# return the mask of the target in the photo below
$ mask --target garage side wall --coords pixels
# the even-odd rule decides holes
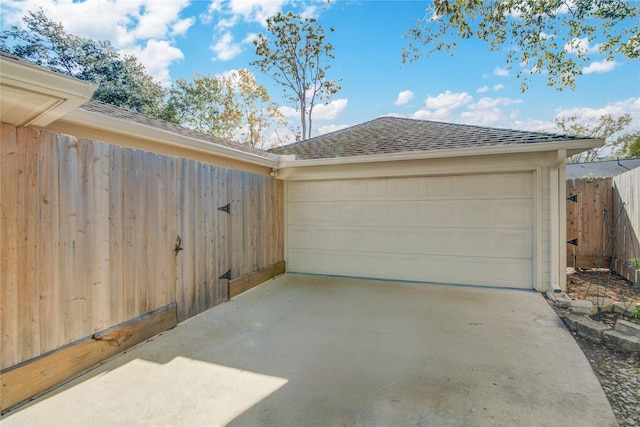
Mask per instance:
[[[58,365],[72,372],[79,363],[70,363],[66,356],[41,368],[34,368],[25,376],[16,375],[18,382],[28,379],[30,383],[7,383],[18,366],[25,366],[66,346],[87,346],[85,358],[106,357],[123,349],[152,332],[156,333],[228,299],[228,284],[267,269],[272,274],[283,270],[284,244],[283,182],[274,178],[183,159],[27,128],[19,128],[3,123],[0,145],[0,333],[0,366],[2,377],[2,409],[6,408],[13,391],[27,392],[44,379],[32,374],[41,371],[50,377]]]
[[[542,291],[549,289],[551,282],[551,255],[552,241],[551,230],[550,175],[551,167],[557,159],[554,153],[533,153],[509,155],[479,156],[450,159],[438,159],[323,166],[281,169],[281,176],[285,177],[287,184],[287,262],[294,262],[288,266],[290,270],[300,264],[291,256],[300,256],[300,251],[294,254],[293,245],[301,246],[299,239],[302,234],[299,224],[293,228],[292,221],[299,221],[300,207],[296,205],[296,211],[292,211],[292,188],[299,193],[308,187],[296,188],[299,183],[332,183],[353,181],[355,185],[362,185],[362,182],[391,178],[412,178],[405,180],[413,185],[417,182],[423,182],[428,186],[437,181],[428,178],[461,177],[454,182],[464,183],[471,188],[482,180],[474,180],[473,177],[487,177],[491,183],[494,177],[504,176],[505,189],[496,188],[497,194],[515,184],[509,177],[518,179],[529,175],[531,184],[531,196],[530,210],[525,215],[531,218],[531,237],[529,241],[530,270],[527,274],[531,277],[526,282],[515,278],[512,285],[508,280],[497,279],[494,285],[508,287],[523,287],[523,283],[528,283],[527,287]],[[474,235],[463,236],[459,248],[459,265],[451,265],[451,269],[463,269],[484,268],[465,252],[471,244],[465,246],[464,237],[471,239],[475,237],[487,240],[487,248],[495,244],[494,237],[508,229],[510,220],[521,219],[507,216],[504,229],[496,225],[496,233],[488,237],[479,232]],[[496,196],[496,203],[488,208],[492,215],[519,215],[509,207],[513,205],[503,203],[505,197],[519,198],[518,194],[506,196],[504,194]],[[504,244],[494,252],[495,257],[513,258],[510,251],[514,254],[522,248],[515,248],[523,237],[514,235],[514,240],[503,239]],[[391,223],[402,226],[396,222],[407,215],[391,208],[395,213],[390,213],[387,219],[380,218],[379,224]],[[390,256],[394,256],[398,253],[390,247],[392,243],[398,246],[392,230],[387,238],[380,238],[380,246],[389,243]],[[434,280],[429,277],[427,267],[423,281],[435,281],[449,283],[461,283],[455,280],[443,280],[443,272]],[[448,203],[448,209],[455,211],[457,204],[468,209],[477,202],[472,200],[471,203]],[[428,206],[419,203],[406,205],[410,209],[426,209],[424,217],[430,215]],[[466,198],[484,200],[490,198],[491,189],[485,194]],[[401,268],[399,273],[395,273],[397,279],[417,280],[408,276],[403,276]],[[329,234],[311,230],[320,239],[328,238]],[[365,268],[365,273],[379,267],[381,263],[373,263],[370,268]],[[476,277],[476,282],[470,284],[493,285]],[[392,179],[389,184],[396,187],[402,180]],[[513,270],[515,274],[521,274],[526,271],[524,267],[518,270]],[[389,276],[373,274],[369,277],[394,278]],[[314,273],[333,274],[328,271],[308,271]],[[363,206],[362,219],[367,215],[367,208]],[[456,255],[448,256],[448,261],[455,261]],[[523,192],[522,199],[526,199],[528,190]],[[475,219],[470,217],[467,223],[472,224]],[[555,257],[558,265],[563,261],[559,258]],[[339,201],[335,205],[335,210],[341,206]],[[516,264],[505,265],[505,270]],[[338,257],[335,260],[341,262],[342,258]],[[487,227],[480,223],[477,227]],[[346,246],[354,244],[346,241]],[[421,262],[417,260],[413,265],[417,265]],[[470,189],[467,194],[474,194]],[[460,197],[453,195],[453,200]],[[347,187],[341,186],[343,192]],[[318,215],[311,210],[310,214]]]

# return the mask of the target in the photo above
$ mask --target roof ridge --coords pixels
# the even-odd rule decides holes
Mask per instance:
[[[275,148],[269,151],[278,154],[294,154],[299,159],[312,159],[405,153],[422,151],[470,149],[528,144],[575,141],[583,138],[546,132],[519,130],[409,118],[388,115],[375,118],[366,122],[284,146]],[[587,138],[596,141],[598,138]]]

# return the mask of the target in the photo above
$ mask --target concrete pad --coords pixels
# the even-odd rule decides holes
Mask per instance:
[[[628,352],[640,352],[640,338],[635,336],[631,335],[615,330],[604,331],[603,338],[606,344],[612,348],[623,351]]]
[[[620,332],[640,338],[640,325],[626,321],[621,319],[617,319],[615,325],[615,330]]]
[[[180,325],[3,418],[1,426],[131,426],[154,425],[189,426],[335,426],[339,425],[378,426],[422,425],[437,426],[617,426],[616,420],[602,389],[581,350],[542,295],[533,292],[294,275],[284,275]]]
[[[577,335],[591,340],[597,343],[601,343],[603,338],[603,333],[612,329],[612,328],[602,323],[595,321],[584,315],[577,315],[573,313],[567,313],[564,318],[565,322],[571,331],[577,332]]]
[[[584,315],[589,315],[597,313],[597,308],[592,305],[594,304],[590,301],[580,300],[575,300],[571,302],[570,311],[575,314]]]

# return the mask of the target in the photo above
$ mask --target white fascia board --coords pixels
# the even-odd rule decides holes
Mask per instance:
[[[236,149],[216,144],[212,142],[177,134],[169,131],[143,124],[120,119],[94,112],[79,109],[75,109],[64,117],[65,121],[106,131],[115,132],[125,135],[156,141],[163,144],[192,149],[201,152],[214,154],[226,158],[243,161],[257,165],[274,168],[278,167],[278,160],[263,157]]]
[[[303,167],[371,163],[410,160],[417,160],[447,158],[464,157],[486,155],[511,154],[564,150],[570,155],[603,145],[605,141],[598,139],[583,139],[546,143],[537,143],[492,147],[486,147],[467,149],[441,150],[372,155],[304,160],[291,160],[287,158],[281,158],[279,169]]]
[[[63,116],[89,100],[97,88],[98,84],[63,75],[36,65],[0,57],[0,84],[53,98],[57,101],[53,106],[41,112],[33,119],[23,125],[45,126]]]

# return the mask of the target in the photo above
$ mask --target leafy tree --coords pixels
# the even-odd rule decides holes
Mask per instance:
[[[622,136],[620,138],[621,145],[620,143],[621,149],[615,154],[619,157],[626,158],[640,158],[640,131],[636,131]]]
[[[575,115],[567,117],[556,118],[554,122],[559,129],[564,133],[568,135],[598,138],[605,141],[604,147],[597,147],[570,157],[566,160],[569,163],[588,162],[596,160],[601,157],[607,151],[611,152],[625,142],[629,138],[629,134],[622,134],[625,128],[631,123],[632,119],[631,114],[625,114],[618,117],[614,117],[610,114],[603,114],[597,123],[589,123]]]
[[[457,45],[459,39],[478,39],[488,44],[489,50],[493,51],[505,49],[507,69],[512,69],[514,64],[524,67],[517,72],[517,77],[522,79],[521,90],[525,91],[528,87],[530,74],[548,73],[547,84],[560,90],[566,87],[575,88],[575,78],[582,74],[582,67],[591,60],[591,43],[595,43],[595,50],[609,62],[620,56],[630,59],[638,59],[640,55],[640,28],[638,21],[640,6],[638,2],[623,0],[433,0],[433,7],[427,11],[433,15],[419,21],[404,36],[410,40],[408,47],[403,50],[403,62],[415,62],[424,52],[428,56],[439,51],[451,52]]]
[[[327,80],[326,73],[330,67],[329,60],[334,59],[332,43],[326,42],[323,28],[314,18],[303,18],[299,15],[291,12],[284,14],[280,13],[267,19],[267,31],[273,36],[272,40],[262,33],[254,42],[256,53],[260,59],[251,63],[264,73],[270,75],[279,85],[283,86],[285,99],[295,106],[300,115],[303,140],[310,138],[312,134],[312,120],[314,107],[319,102],[328,103],[340,89],[337,80]]]
[[[239,118],[239,114],[233,102],[233,92],[215,76],[196,73],[191,81],[181,78],[175,81],[169,90],[168,101],[168,109],[175,118],[177,123],[197,131],[214,135],[223,138],[229,138],[233,131],[233,125]]]
[[[93,96],[94,99],[152,116],[164,118],[163,103],[165,92],[161,85],[146,73],[144,66],[133,56],[121,56],[113,47],[109,41],[97,41],[67,33],[61,23],[57,23],[48,18],[42,9],[28,12],[23,18],[25,28],[14,25],[0,34],[0,49],[29,60],[39,65],[54,69],[63,74],[84,80],[90,80],[100,84]]]
[[[239,70],[218,76],[197,73],[192,80],[178,79],[169,90],[168,108],[177,123],[198,131],[227,139],[231,139],[255,147],[262,147],[269,136],[267,132],[276,125],[286,125],[286,120],[275,103],[271,101],[265,88],[257,83],[254,75],[248,70]]]
[[[271,100],[265,87],[258,84],[251,70],[241,69],[226,77],[226,85],[234,89],[237,109],[240,114],[240,120],[236,128],[235,140],[255,147],[263,147],[269,138],[272,145],[278,145],[281,141],[277,133],[277,127],[286,127],[288,122],[276,103]],[[273,129],[274,137],[267,133]]]

